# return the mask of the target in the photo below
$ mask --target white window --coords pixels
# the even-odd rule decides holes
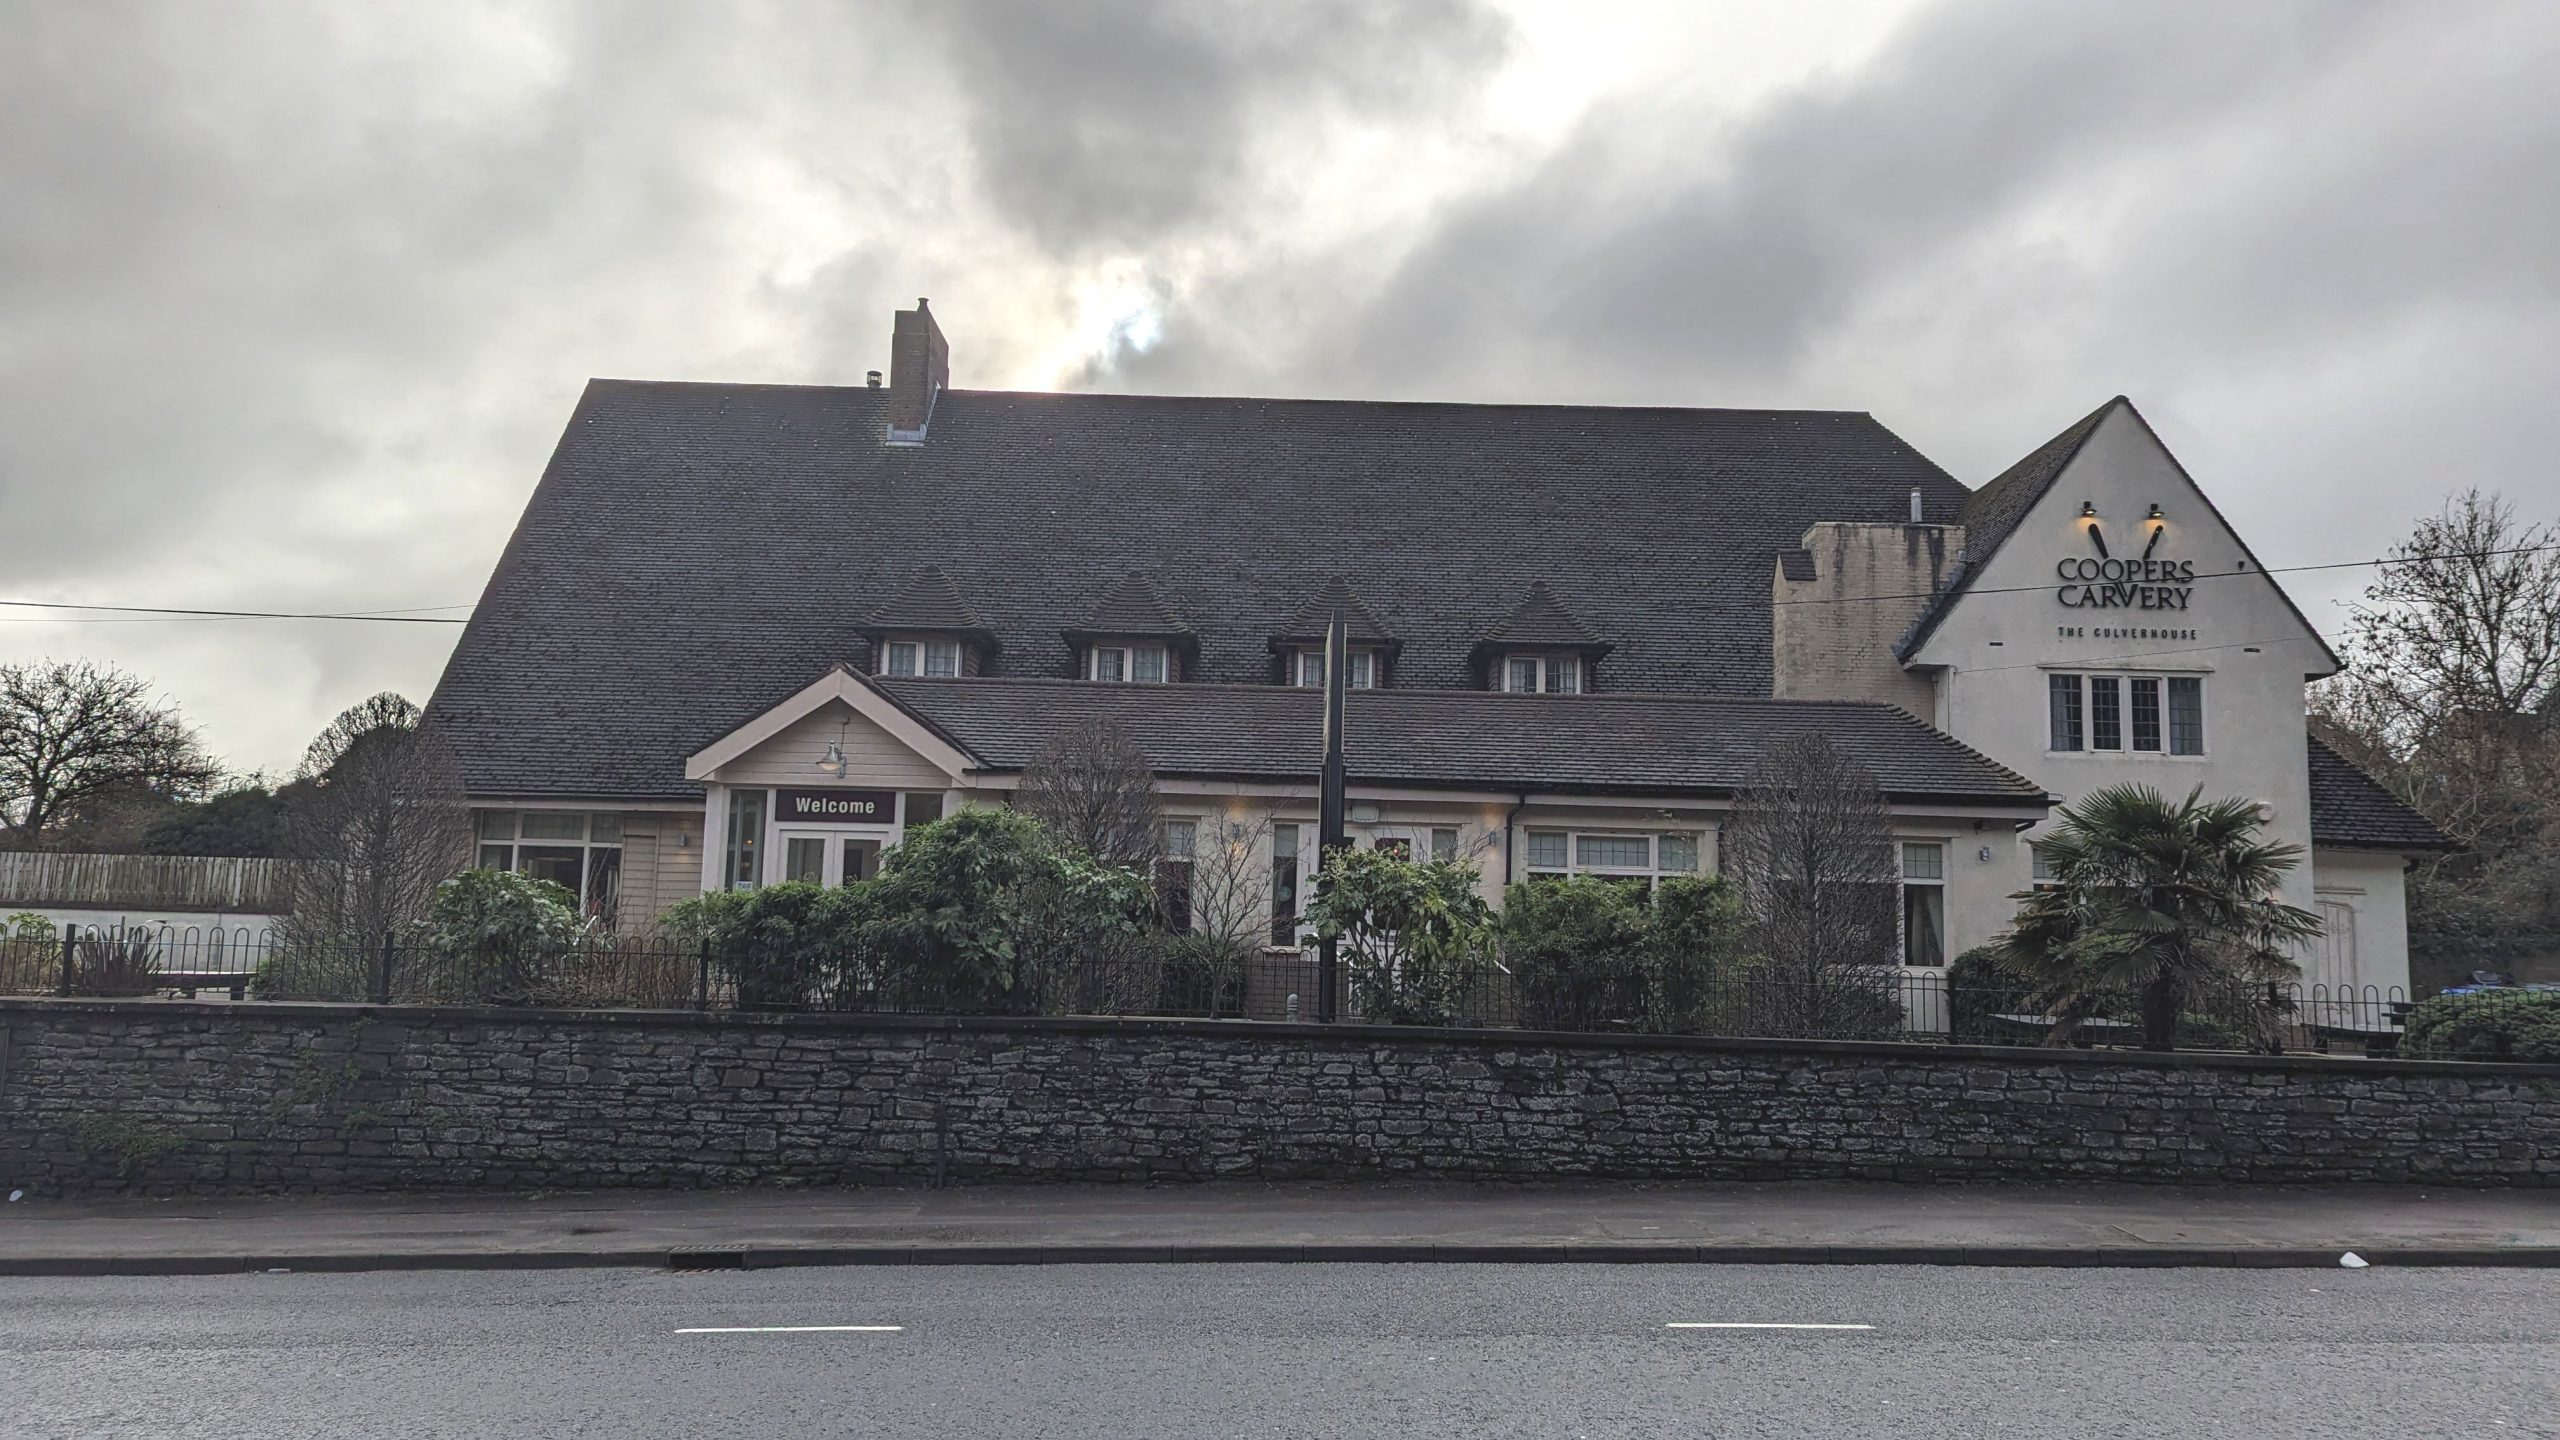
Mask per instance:
[[[1532,875],[1586,874],[1625,878],[1650,884],[1661,876],[1699,874],[1701,849],[1698,831],[1677,831],[1654,833],[1531,829],[1526,832],[1523,853],[1524,868]]]
[[[929,678],[955,678],[959,672],[960,656],[957,641],[931,641],[924,645],[924,675]]]
[[[1945,846],[1934,842],[1906,842],[1900,846],[1902,889],[1902,963],[1907,966],[1937,968],[1947,965],[1945,942]]]
[[[1163,683],[1169,676],[1169,658],[1166,646],[1094,646],[1089,651],[1088,679],[1100,681],[1134,681],[1148,683]]]
[[[2053,673],[2048,676],[2049,750],[2059,753],[2094,752],[2142,752],[2192,756],[2206,753],[2201,677],[2181,676]]]
[[[513,871],[559,884],[578,899],[582,913],[611,925],[617,907],[622,849],[620,814],[538,810],[520,811],[486,810],[477,813],[478,864],[480,868]]]
[[[1349,652],[1346,672],[1348,689],[1375,688],[1376,653],[1370,650],[1356,649]],[[1294,680],[1299,686],[1320,688],[1324,683],[1325,655],[1323,649],[1306,649],[1296,652],[1297,665]]]
[[[1582,691],[1581,663],[1578,657],[1515,655],[1506,657],[1502,669],[1502,690],[1513,693],[1543,693],[1574,694]]]
[[[919,656],[920,646],[914,642],[893,641],[887,644],[883,674],[892,677],[915,677],[920,671]]]
[[[1168,819],[1163,824],[1160,839],[1160,853],[1154,868],[1154,880],[1161,918],[1167,930],[1179,934],[1192,929],[1194,880],[1198,822],[1191,819]]]
[[[954,678],[960,672],[960,644],[956,641],[891,640],[884,645],[881,673],[890,677]]]

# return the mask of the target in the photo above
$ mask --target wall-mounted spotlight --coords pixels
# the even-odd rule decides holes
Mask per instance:
[[[2164,519],[2160,503],[2152,502],[2149,507],[2147,518],[2154,521],[2160,521]]]
[[[2096,513],[2093,501],[2084,500],[2080,513],[2082,519],[2096,519]]]

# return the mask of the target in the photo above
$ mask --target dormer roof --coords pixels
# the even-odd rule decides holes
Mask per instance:
[[[1344,616],[1349,642],[1393,654],[1401,643],[1352,588],[1347,578],[1337,574],[1301,603],[1270,641],[1271,650],[1279,652],[1324,645],[1334,611],[1340,607]]]
[[[991,651],[999,647],[998,639],[948,575],[939,566],[928,564],[919,567],[897,591],[868,615],[857,631],[876,641],[890,635],[924,633],[961,635]]]
[[[1527,650],[1572,651],[1596,661],[1615,647],[1575,614],[1553,592],[1543,580],[1533,581],[1519,603],[1480,638],[1470,654],[1479,662],[1502,652]]]
[[[1061,634],[1071,647],[1110,639],[1161,639],[1187,653],[1197,651],[1197,636],[1189,625],[1177,617],[1152,579],[1143,573],[1132,570],[1110,584],[1080,624],[1061,629]]]

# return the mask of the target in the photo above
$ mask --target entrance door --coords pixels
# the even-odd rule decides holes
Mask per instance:
[[[783,827],[777,834],[778,873],[773,878],[776,883],[797,882],[834,886],[874,877],[886,832]]]

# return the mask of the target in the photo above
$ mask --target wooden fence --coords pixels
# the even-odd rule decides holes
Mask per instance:
[[[287,871],[285,862],[267,858],[50,853],[0,853],[0,911],[38,906],[86,906],[156,910],[277,912],[284,908]]]

